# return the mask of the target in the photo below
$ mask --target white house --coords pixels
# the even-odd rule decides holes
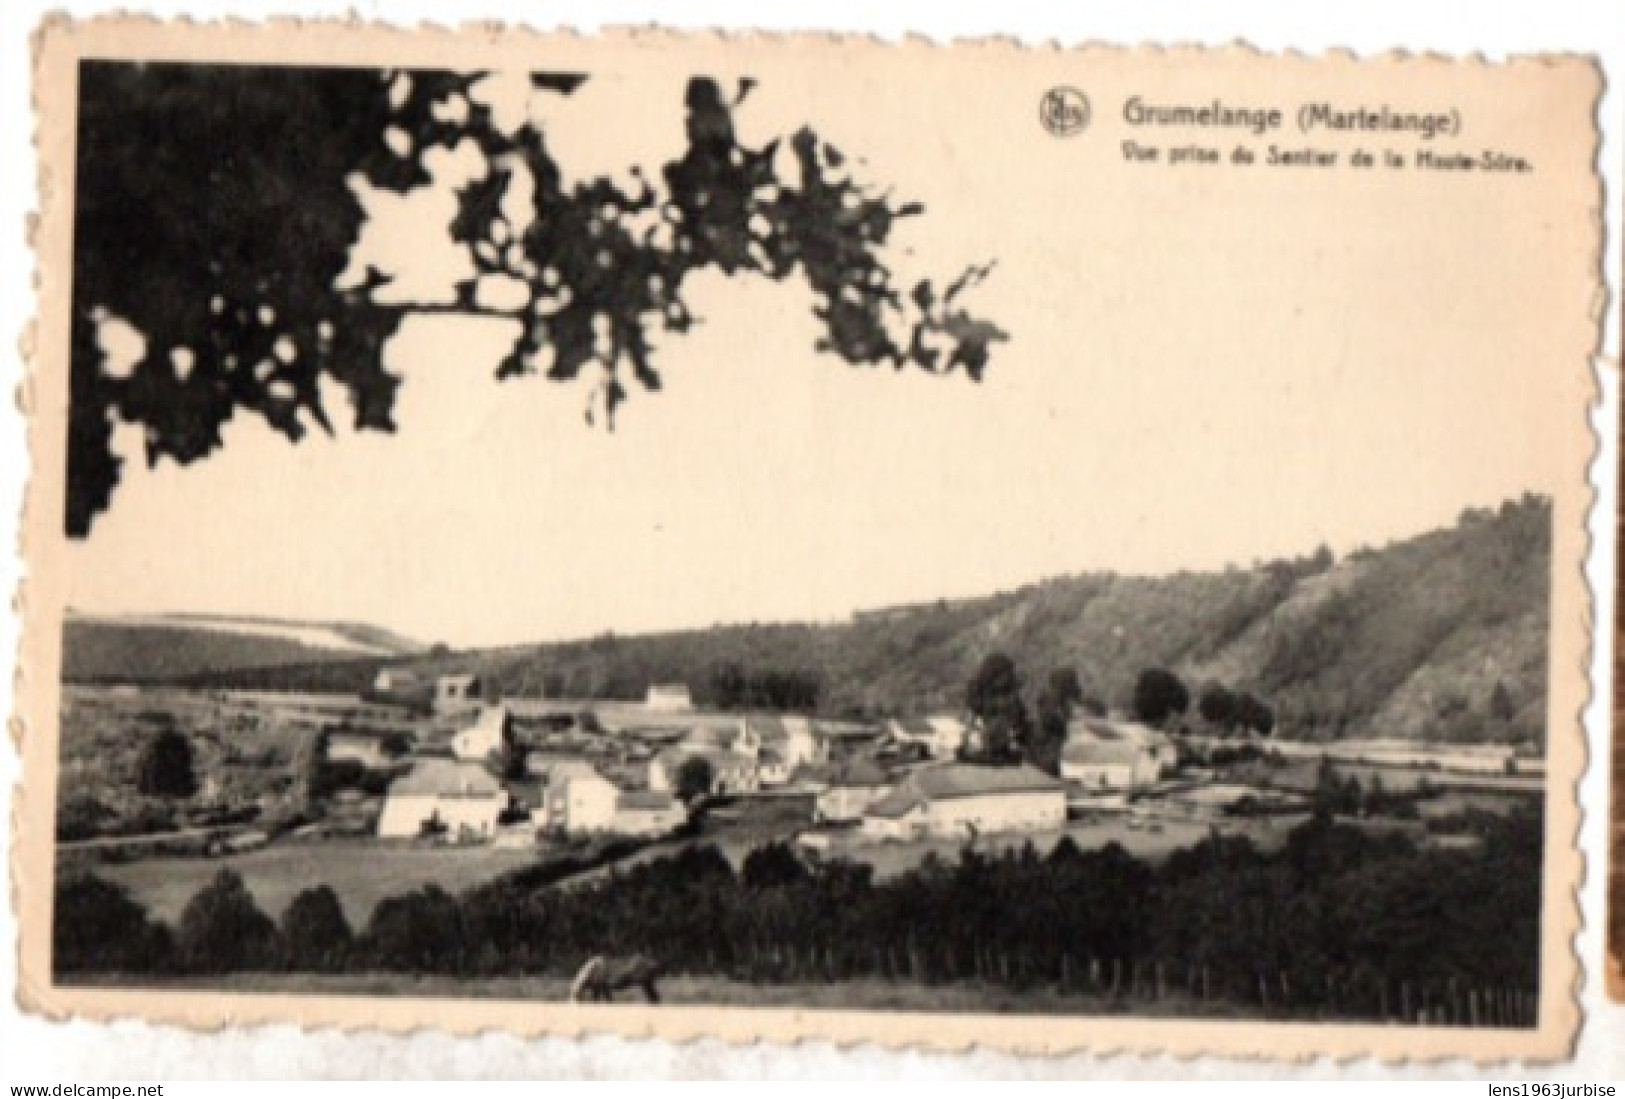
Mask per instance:
[[[949,715],[939,715],[893,720],[887,723],[886,732],[893,739],[902,743],[913,743],[921,745],[933,759],[948,760],[955,758],[967,738],[967,726],[961,718]]]
[[[623,791],[617,795],[613,831],[623,834],[637,836],[660,836],[672,831],[687,822],[687,812],[680,802],[667,793],[652,791]]]
[[[820,766],[828,762],[829,754],[829,739],[811,719],[802,716],[752,715],[745,720],[747,751],[753,738],[763,761],[762,783],[770,785],[785,780],[799,768],[805,766]],[[778,764],[772,767],[774,774],[783,772],[784,780],[769,779],[767,757],[770,752],[777,757]]]
[[[692,711],[694,707],[689,687],[685,684],[658,684],[649,686],[646,693],[645,708],[651,711],[664,713],[685,712]]]
[[[502,749],[510,729],[510,716],[506,706],[498,705],[484,707],[473,724],[454,735],[452,742],[453,753],[460,760],[483,761]]]
[[[994,833],[1050,831],[1062,827],[1066,819],[1066,794],[1063,782],[1030,766],[998,767],[949,763],[914,770],[889,794],[867,807],[860,828],[861,834],[874,839],[957,838]]]
[[[814,810],[814,821],[832,823],[858,821],[871,805],[891,792],[894,785],[893,780],[872,760],[862,757],[853,757],[831,775],[827,786],[817,797]]]
[[[481,686],[479,678],[471,673],[443,675],[436,681],[433,706],[437,713],[461,713],[477,709],[481,704]]]
[[[495,832],[499,816],[507,805],[507,797],[498,781],[477,764],[445,759],[420,758],[412,772],[391,784],[377,825],[380,838],[409,838],[424,834],[427,827],[442,826],[446,838],[459,841],[489,839]]]
[[[619,789],[596,771],[587,761],[579,759],[556,760],[547,766],[543,775],[546,783],[541,798],[541,812],[537,821],[540,826],[574,834],[591,833],[615,830]]]
[[[1177,748],[1168,737],[1139,723],[1088,717],[1069,722],[1067,740],[1062,750],[1060,767],[1061,777],[1090,791],[1130,791],[1148,788],[1177,768]]]

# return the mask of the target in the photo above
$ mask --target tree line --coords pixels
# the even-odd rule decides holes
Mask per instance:
[[[565,872],[542,863],[454,896],[432,885],[380,901],[364,926],[352,929],[333,890],[317,885],[297,895],[278,921],[260,910],[239,876],[227,868],[191,900],[174,929],[152,920],[120,887],[92,876],[64,877],[56,891],[54,962],[59,975],[100,972],[208,975],[245,970],[430,973],[466,977],[570,973],[592,954],[647,953],[673,972],[770,983],[822,983],[862,978],[1103,992],[1131,1000],[1175,996],[1228,1002],[1275,1015],[1531,1024],[1538,987],[1541,819],[1534,811],[1480,821],[1482,846],[1470,852],[1420,849],[1402,835],[1375,836],[1322,813],[1292,831],[1278,850],[1264,851],[1246,839],[1216,834],[1153,865],[1115,844],[1085,852],[1065,838],[1042,857],[1031,844],[994,855],[966,847],[954,861],[929,855],[914,869],[880,881],[864,863],[810,860],[783,842],[756,847],[737,870],[713,845],[693,845],[575,886],[553,889]]]
[[[966,685],[965,706],[976,725],[976,740],[963,753],[978,762],[1001,765],[1025,762],[1052,774],[1058,774],[1061,752],[1067,739],[1069,722],[1082,715],[1105,716],[1108,710],[1099,697],[1085,689],[1074,667],[1061,666],[1050,669],[1029,711],[1026,685],[1014,661],[1003,651],[988,653]],[[1228,736],[1246,733],[1268,736],[1275,730],[1274,710],[1253,695],[1212,681],[1201,688],[1196,709],[1209,730]],[[1182,720],[1191,708],[1191,692],[1178,675],[1160,666],[1143,669],[1135,682],[1131,712],[1134,719],[1156,728],[1186,730]]]
[[[821,676],[810,670],[748,667],[732,660],[716,663],[710,670],[701,697],[702,702],[723,710],[761,709],[779,712],[810,713],[818,708],[822,687]]]

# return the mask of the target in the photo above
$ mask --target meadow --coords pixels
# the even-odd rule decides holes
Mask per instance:
[[[539,861],[537,852],[479,848],[421,847],[366,841],[330,841],[284,844],[225,858],[157,858],[96,866],[97,876],[124,886],[155,918],[172,923],[178,920],[188,901],[225,866],[241,875],[261,909],[278,918],[298,891],[322,883],[333,887],[351,923],[364,925],[379,900],[433,883],[454,893]]]

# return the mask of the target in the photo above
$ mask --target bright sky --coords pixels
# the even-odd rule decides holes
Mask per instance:
[[[1008,330],[984,382],[851,368],[812,351],[817,334],[804,286],[706,276],[689,284],[700,327],[659,347],[664,393],[634,391],[612,434],[583,423],[585,389],[532,380],[496,384],[491,375],[513,335],[504,321],[417,316],[387,349],[388,364],[403,374],[396,436],[316,433],[294,448],[246,416],[230,425],[225,451],[191,468],[146,469],[135,433],[124,439],[127,476],[87,542],[70,551],[71,605],[94,612],[199,611],[374,622],[431,642],[489,644],[744,621],[831,619],[861,607],[991,592],[1062,573],[1101,569],[1152,574],[1383,542],[1451,523],[1463,508],[1554,488],[1561,474],[1547,446],[1563,397],[1541,379],[1575,367],[1549,337],[1582,316],[1584,301],[1535,299],[1545,288],[1574,286],[1575,255],[1551,247],[1554,222],[1573,209],[1531,203],[1526,181],[1427,177],[1403,187],[1291,170],[1153,169],[1123,164],[1109,72],[1089,83],[1098,121],[1086,135],[1057,141],[1037,127],[1036,99],[1047,81],[959,80],[947,65],[912,86],[892,87],[874,65],[832,85],[788,61],[758,86],[738,115],[744,137],[758,142],[808,123],[861,162],[856,172],[928,207],[897,232],[896,267],[949,279],[970,263],[999,262],[972,306]],[[527,101],[521,79],[481,89],[511,119],[539,110],[557,159],[578,176],[642,165],[649,174],[683,147],[681,76],[594,77],[574,97]],[[426,295],[443,297],[467,265],[439,232],[468,159],[448,155],[435,165],[437,186],[406,201],[372,197],[361,252]],[[1531,144],[1515,107],[1478,128]]]

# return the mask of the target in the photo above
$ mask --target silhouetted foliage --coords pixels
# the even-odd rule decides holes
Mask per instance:
[[[788,843],[775,842],[753,850],[746,856],[741,868],[741,880],[746,887],[752,889],[767,889],[799,884],[809,876],[807,867]]]
[[[420,972],[454,972],[475,950],[479,942],[469,935],[458,900],[432,883],[410,893],[380,901],[367,927],[361,945],[362,956],[379,969]]]
[[[80,972],[141,973],[174,970],[173,939],[167,928],[150,920],[142,907],[134,901],[123,887],[89,874],[60,875],[55,886],[52,916],[52,970],[60,975]]]
[[[624,368],[646,389],[659,389],[652,334],[687,332],[695,319],[682,293],[688,276],[703,270],[807,280],[822,333],[816,347],[852,364],[907,366],[979,378],[1002,331],[965,311],[958,298],[989,270],[974,267],[945,286],[898,287],[879,257],[897,221],[923,212],[851,179],[844,155],[808,129],[758,148],[739,143],[732,119],[750,84],[730,96],[713,80],[696,76],[685,92],[687,149],[651,174],[634,165],[630,189],[605,176],[568,185],[537,121],[505,131],[474,90],[484,73],[238,65],[89,62],[79,71],[78,179],[96,181],[76,198],[66,527],[82,538],[119,483],[122,462],[111,446],[117,420],[145,428],[147,461],[195,462],[222,446],[221,427],[241,408],[295,442],[311,423],[333,430],[321,383],[334,383],[347,394],[356,430],[391,430],[398,378],[382,364],[383,348],[411,310],[446,302],[416,303],[385,295],[389,273],[346,269],[365,217],[351,179],[402,195],[429,184],[425,154],[471,143],[484,157],[484,170],[460,190],[449,239],[466,247],[476,276],[456,285],[453,310],[521,320],[515,346],[495,371],[498,378],[537,374],[562,382],[597,370],[593,404],[609,420],[627,392]],[[132,326],[144,342],[135,364],[110,370],[101,345],[102,326],[113,319]],[[588,76],[537,72],[535,94],[569,96]],[[522,290],[522,300],[500,309],[478,290],[482,279]],[[502,199],[520,186],[530,194],[530,219],[511,224]]]

